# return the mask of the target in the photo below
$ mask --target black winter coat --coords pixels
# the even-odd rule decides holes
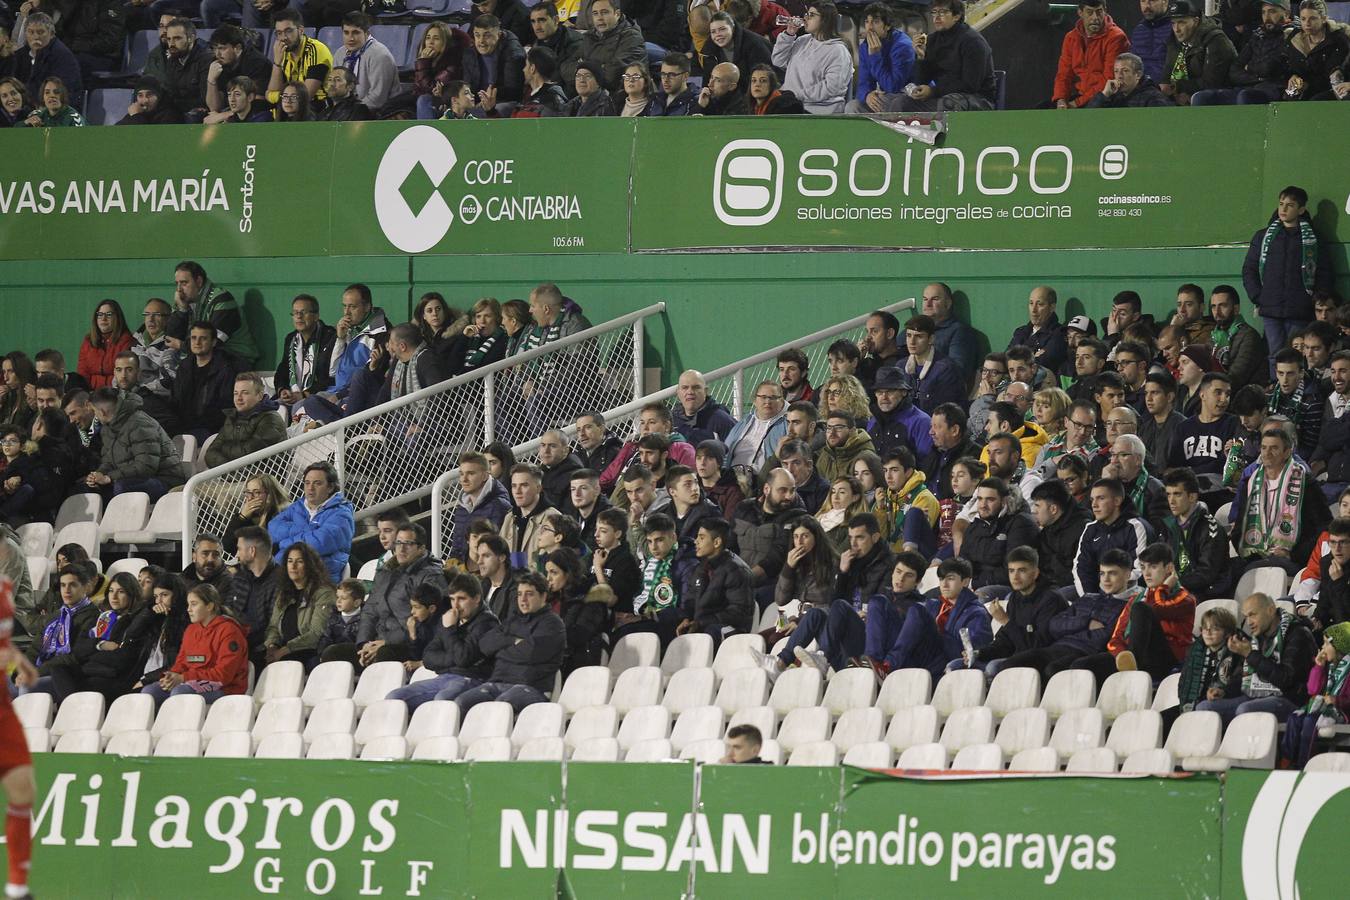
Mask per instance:
[[[933,33],[929,39],[924,59],[917,62],[917,72],[913,79],[917,83],[934,82],[935,96],[940,97],[953,93],[964,93],[982,96],[992,103],[996,101],[996,83],[991,49],[983,35],[962,21],[947,29]]]
[[[895,554],[885,540],[879,540],[872,550],[862,557],[852,561],[847,571],[841,571],[837,578],[835,596],[852,602],[857,598],[864,602],[874,595],[889,591],[891,574],[895,564]]]
[[[1282,319],[1311,320],[1314,312],[1311,292],[1304,286],[1303,269],[1303,245],[1299,229],[1280,228],[1271,240],[1263,273],[1259,260],[1268,226],[1257,231],[1252,238],[1243,267],[1243,281],[1247,294],[1262,316]],[[1319,239],[1312,290],[1331,290],[1333,272],[1326,242]],[[1302,221],[1311,222],[1310,217],[1305,213]],[[1269,222],[1275,222],[1278,216],[1273,213]]]
[[[1037,530],[1034,520],[1025,512],[1013,513],[1005,510],[993,520],[986,520],[978,517],[967,527],[961,549],[961,555],[974,566],[973,588],[1007,583],[1006,564],[1006,554],[1012,548],[1023,546],[1035,546],[1037,542]]]
[[[422,661],[425,667],[439,674],[454,674],[476,679],[485,679],[491,673],[492,661],[481,649],[480,642],[483,635],[499,626],[500,622],[496,615],[487,607],[481,607],[475,615],[451,628],[437,627],[436,632],[422,654]]]
[[[1046,583],[1056,586],[1065,586],[1072,583],[1073,565],[1081,536],[1089,521],[1088,516],[1075,502],[1057,521],[1042,529],[1037,536],[1036,546],[1039,554],[1039,568],[1042,578]]]
[[[76,647],[82,656],[82,674],[87,678],[95,678],[123,684],[129,689],[140,674],[140,668],[159,632],[158,626],[163,619],[147,605],[127,615],[119,617],[107,639],[120,645],[117,650],[105,651],[97,650],[97,643],[85,635],[80,644],[89,644],[87,649]],[[176,644],[171,656],[166,649],[166,658],[170,665],[177,655]]]
[[[528,685],[543,693],[553,691],[555,677],[561,665],[566,647],[566,629],[562,619],[546,607],[526,615],[518,614],[483,633],[479,639],[479,648],[494,660],[490,677],[491,682]]]
[[[1039,364],[1053,372],[1059,372],[1068,355],[1066,329],[1059,319],[1057,313],[1052,313],[1049,322],[1033,334],[1033,327],[1030,322],[1018,327],[1014,332],[1007,346],[1022,345],[1030,347],[1035,352],[1044,351],[1037,359]]]
[[[1167,515],[1164,520],[1164,531],[1160,534],[1176,552],[1177,545],[1184,545],[1185,557],[1178,565],[1178,574],[1181,585],[1199,600],[1208,599],[1213,593],[1213,588],[1229,567],[1229,548],[1227,537],[1207,510],[1202,507],[1196,510],[1185,528],[1181,529],[1174,515]]]
[[[1002,626],[989,645],[976,652],[976,659],[981,662],[1002,659],[1017,653],[1046,646],[1053,642],[1049,624],[1055,616],[1068,607],[1059,593],[1039,581],[1032,591],[1025,595],[1015,591],[1007,595],[1006,606],[1009,621]]]
[[[1055,645],[1071,647],[1081,650],[1084,654],[1105,652],[1114,626],[1124,606],[1124,601],[1113,596],[1104,594],[1090,594],[1082,597],[1053,616],[1048,623],[1050,638]],[[1100,623],[1102,627],[1094,629],[1090,627],[1092,620]]]
[[[754,577],[745,561],[733,553],[724,551],[716,557],[700,563],[690,572],[681,604],[684,616],[705,626],[716,624],[731,627],[735,633],[748,633],[753,627],[756,605],[753,594]]]

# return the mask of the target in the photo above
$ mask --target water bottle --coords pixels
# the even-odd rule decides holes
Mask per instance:
[[[793,25],[799,28],[803,27],[805,23],[803,19],[799,17],[786,15],[778,15],[775,20],[775,24],[782,27]]]
[[[1234,484],[1243,467],[1242,448],[1242,439],[1237,439],[1230,447],[1226,459],[1222,479],[1225,485]]]
[[[960,628],[959,635],[967,658],[966,666],[969,667],[974,664],[975,652],[970,636],[970,632],[969,628]]]
[[[853,593],[852,604],[854,611],[861,615],[864,604],[863,601],[861,588],[857,588]]]
[[[780,606],[776,623],[776,630],[780,632],[785,631],[788,625],[788,620],[783,607]]]

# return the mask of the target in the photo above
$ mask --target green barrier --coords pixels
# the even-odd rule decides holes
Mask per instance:
[[[1225,782],[1215,778],[902,778],[850,768],[694,767],[690,764],[388,763],[345,761],[146,759],[46,754],[36,760],[41,790],[35,825],[34,891],[40,896],[94,898],[295,896],[472,897],[731,897],[791,895],[836,898],[891,895],[900,886],[919,896],[1240,897],[1312,900],[1343,895],[1343,878],[1332,866],[1350,807],[1350,776],[1234,771]]]
[[[669,249],[824,246],[883,248],[1055,249],[1243,245],[1271,213],[1278,190],[1292,180],[1308,187],[1323,240],[1346,240],[1341,148],[1350,129],[1350,108],[1335,104],[1196,109],[952,114],[934,146],[867,119],[798,117],[715,120],[652,119],[522,120],[485,123],[302,123],[282,129],[169,126],[155,128],[13,129],[0,133],[0,259],[138,258],[145,255],[210,257],[634,252]]]

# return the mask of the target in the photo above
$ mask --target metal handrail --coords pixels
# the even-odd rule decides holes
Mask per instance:
[[[478,381],[491,385],[497,374],[577,345],[605,334],[634,325],[634,378],[635,392],[640,389],[644,358],[642,343],[645,332],[642,326],[644,318],[663,313],[667,305],[659,301],[642,308],[523,353],[505,358],[495,363],[438,383],[340,419],[282,442],[193,475],[183,488],[183,564],[190,562],[192,542],[195,536],[194,502],[196,486],[260,462],[292,452],[306,443],[342,432],[373,418]],[[424,495],[430,487],[389,499],[359,512],[366,515],[376,513]],[[490,399],[484,409],[486,432],[491,435],[492,405]],[[339,463],[344,442],[338,441]]]
[[[732,376],[735,414],[739,419],[742,404],[743,386],[739,377],[745,370],[772,360],[783,351],[815,343],[859,327],[877,310],[894,313],[916,307],[916,299],[912,297],[879,307],[829,327],[784,343],[733,363],[703,374],[706,384]],[[439,556],[443,553],[442,515],[444,511],[444,489],[450,480],[458,476],[459,468],[455,466],[438,477],[432,485],[432,527],[431,531],[432,553]],[[677,386],[670,386],[602,413],[606,422],[617,421],[638,411],[652,403],[664,402],[677,394]],[[533,453],[539,446],[539,437],[512,448],[515,458],[521,459]],[[570,438],[574,437],[576,429],[574,423],[558,429]]]

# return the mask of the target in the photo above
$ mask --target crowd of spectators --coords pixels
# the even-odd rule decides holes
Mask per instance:
[[[520,117],[817,114],[869,114],[994,109],[1000,97],[992,50],[982,34],[968,23],[964,0],[933,0],[925,12],[875,2],[842,10],[830,1],[723,0],[561,3],[502,0],[477,1],[462,30],[443,20],[428,23],[404,72],[391,49],[371,34],[375,19],[352,2],[299,4],[299,0],[170,0],[127,6],[110,1],[25,0],[0,43],[0,126],[80,126],[85,90],[117,78],[127,29],[157,27],[159,39],[134,82],[133,98],[117,124]],[[1325,0],[1285,0],[1224,4],[1218,18],[1207,18],[1198,0],[1139,0],[1143,19],[1128,36],[1106,12],[1105,0],[1078,0],[1078,20],[1065,37],[1046,107],[1064,108],[1268,103],[1277,100],[1335,100],[1349,97],[1350,27],[1328,18]],[[341,43],[330,47],[305,33],[305,27],[341,27]],[[269,53],[263,53],[259,28],[273,32]],[[209,40],[198,38],[198,22],[212,29]]]
[[[763,665],[774,678],[788,666],[869,667],[880,680],[893,670],[1034,667],[1046,678],[1059,671],[1183,673],[1177,714],[1190,709],[1296,715],[1285,756],[1301,764],[1317,739],[1317,722],[1344,716],[1350,635],[1350,308],[1338,305],[1328,255],[1308,216],[1306,192],[1290,185],[1251,242],[1239,288],[1182,284],[1166,320],[1144,315],[1139,294],[1121,290],[1100,322],[1079,314],[1062,321],[1055,288],[1036,286],[1007,347],[979,356],[984,337],[957,317],[952,287],[933,281],[908,321],[873,311],[860,338],[828,347],[829,372],[812,373],[801,350],[785,350],[741,416],[715,400],[699,371],[680,374],[673,408],[656,401],[639,411],[632,435],[614,435],[599,411],[577,416],[574,438],[552,428],[537,434],[539,462],[516,461],[506,444],[463,450],[445,559],[432,556],[425,527],[398,508],[372,522],[381,548],[372,582],[344,579],[356,523],[331,464],[310,463],[293,504],[270,476],[210,485],[234,515],[224,539],[201,534],[182,573],[151,569],[142,580],[102,577],[76,544],[58,548],[56,587],[19,594],[15,607],[46,689],[60,697],[86,687],[107,693],[196,691],[210,698],[243,690],[243,667],[279,660],[394,662],[435,675],[395,692],[411,706],[434,699],[526,705],[543,700],[558,673],[593,664],[624,635],[651,631],[666,645],[682,634],[705,633],[715,642],[758,629],[775,604],[782,612],[763,634],[768,646],[788,639]],[[358,382],[426,371],[440,377],[557,339],[585,321],[554,285],[540,285],[510,330],[494,300],[475,305],[472,323],[437,295],[424,297],[413,322],[391,327],[361,284],[346,289],[337,325],[324,324],[315,298],[301,294],[270,399],[246,364],[259,352],[232,296],[190,261],[177,268],[175,302],[149,301],[145,325],[132,334],[114,301],[99,303],[75,373],[54,352],[4,357],[3,541],[14,542],[13,524],[48,514],[67,490],[166,492],[177,483],[163,417],[218,435],[219,461],[278,441],[288,426],[274,411],[278,400],[294,411],[292,430],[348,413],[377,392]],[[1273,567],[1291,578],[1287,599],[1259,592],[1237,597],[1242,620],[1216,608],[1193,630],[1198,601],[1233,596],[1244,572]]]

